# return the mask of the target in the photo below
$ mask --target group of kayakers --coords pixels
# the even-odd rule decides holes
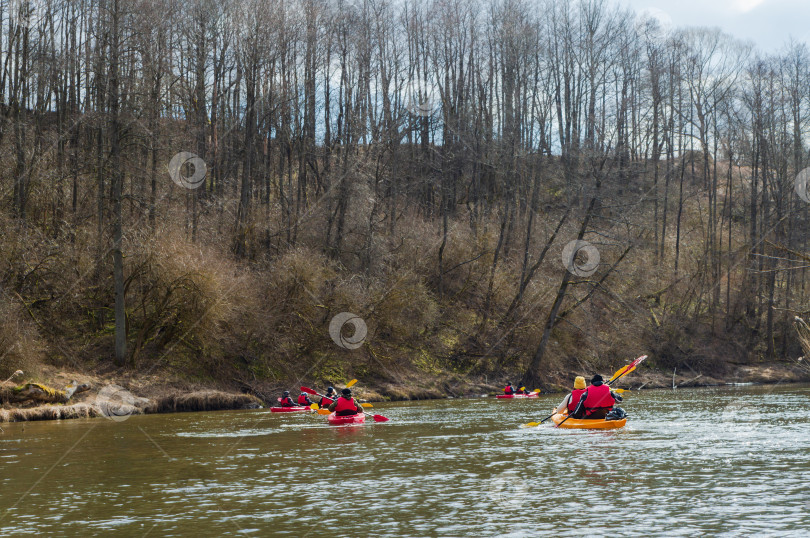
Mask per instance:
[[[618,394],[612,391],[601,375],[597,374],[590,379],[590,386],[586,388],[586,382],[584,376],[576,376],[572,392],[567,395],[556,409],[556,413],[566,413],[576,419],[605,419],[617,402],[621,402],[623,398]]]
[[[597,374],[590,379],[590,386],[586,386],[585,378],[581,375],[575,378],[573,390],[563,400],[556,409],[556,413],[566,413],[573,418],[598,419],[605,419],[617,402],[621,402],[623,398],[618,394],[612,391],[601,375]],[[321,408],[325,408],[339,416],[347,416],[359,414],[364,412],[362,406],[352,397],[352,391],[348,388],[344,388],[339,396],[334,388],[329,386],[319,402],[313,402],[305,391],[300,393],[296,404],[291,397],[289,391],[284,391],[279,401],[280,407],[294,407],[299,406],[308,407],[315,403]],[[504,394],[508,395],[531,394],[523,388],[515,389],[509,381],[504,388]]]
[[[504,390],[504,395],[517,395],[525,394],[527,395],[532,393],[523,387],[519,389],[515,389],[510,382],[507,381]]]
[[[572,392],[567,395],[556,409],[556,413],[568,413],[572,418],[585,419],[604,419],[613,408],[616,403],[622,401],[622,396],[610,390],[601,375],[597,374],[591,377],[590,386],[586,388],[586,382],[584,376],[576,376]],[[524,388],[516,389],[511,383],[507,381],[503,390],[505,395],[511,395],[532,394]]]
[[[301,392],[296,403],[292,399],[289,391],[284,391],[279,401],[279,407],[308,407],[315,403],[321,408],[327,409],[339,416],[348,416],[363,413],[363,407],[352,397],[352,391],[348,388],[343,389],[339,397],[336,390],[329,386],[318,402],[314,402],[309,398],[309,394],[305,392]]]

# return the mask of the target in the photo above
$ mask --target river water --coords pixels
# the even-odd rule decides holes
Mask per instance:
[[[120,422],[104,419],[4,424],[0,439],[0,535],[92,536],[116,533],[125,536],[455,536],[532,535],[580,536],[587,533],[616,536],[797,536],[810,534],[810,386],[792,385],[725,388],[658,390],[627,393],[622,406],[630,416],[626,428],[607,432],[519,427],[549,414],[559,395],[527,400],[463,399],[376,405],[374,411],[390,418],[390,422],[333,428],[320,415],[272,414],[266,410],[134,416]]]

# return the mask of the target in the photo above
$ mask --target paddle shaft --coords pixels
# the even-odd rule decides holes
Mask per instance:
[[[319,393],[316,391],[307,387],[300,387],[301,391],[309,394],[319,396],[323,398],[324,397],[331,399],[331,398]],[[303,390],[306,389],[308,390]]]
[[[541,420],[538,424],[541,424],[550,419],[556,414],[556,409],[555,412],[550,415],[547,417]]]

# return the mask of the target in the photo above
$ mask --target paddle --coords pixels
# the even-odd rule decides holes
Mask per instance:
[[[636,369],[636,367],[648,357],[647,355],[642,355],[627,365],[619,369],[614,374],[608,381],[606,385],[610,386],[610,384]],[[559,427],[569,419],[573,414],[569,414],[566,418],[554,427]],[[580,401],[583,402],[587,394],[587,390]]]
[[[642,355],[633,361],[629,364],[623,367],[616,371],[606,384],[609,385],[620,378],[636,369],[636,367],[648,357],[647,355]]]
[[[538,426],[551,418],[556,414],[556,409],[555,412],[538,422],[531,422],[524,425],[524,427],[534,427]]]
[[[328,397],[324,395],[319,393],[313,389],[303,386],[300,387],[301,392],[305,392],[309,394],[327,398],[329,399],[333,399]]]
[[[301,392],[305,392],[309,394],[315,395],[332,400],[336,398],[331,398],[323,395],[308,387],[301,386],[300,388]],[[367,408],[371,408],[374,406],[369,403],[361,403],[360,406]]]

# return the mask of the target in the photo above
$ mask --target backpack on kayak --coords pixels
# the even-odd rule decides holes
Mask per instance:
[[[618,407],[615,407],[606,415],[605,420],[620,420],[626,418],[627,416],[626,412],[622,408]]]

